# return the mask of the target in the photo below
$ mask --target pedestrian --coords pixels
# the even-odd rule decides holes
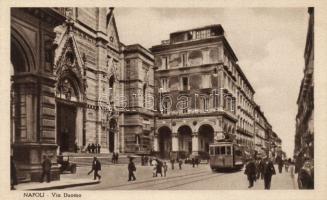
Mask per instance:
[[[196,157],[195,159],[195,163],[198,168],[199,162],[199,157]]]
[[[294,178],[295,168],[294,163],[295,162],[290,159],[292,158],[288,159],[290,160],[289,163],[290,173],[292,178]]]
[[[48,183],[51,181],[51,168],[52,164],[50,158],[49,160],[48,156],[44,155],[43,157],[44,161],[42,163],[42,171],[41,178],[40,182],[42,183],[44,180],[44,178],[45,176]]]
[[[265,189],[269,190],[271,186],[271,183],[272,175],[275,175],[276,174],[274,166],[271,160],[268,159],[270,158],[266,158],[264,162],[263,170],[264,180],[264,185]]]
[[[101,168],[101,164],[99,160],[98,160],[96,156],[94,156],[92,164],[92,168],[91,169],[88,173],[88,175],[92,173],[93,171],[94,173],[94,179],[95,181],[97,177],[100,181],[101,177],[98,173],[99,170],[100,172]]]
[[[134,176],[134,171],[136,171],[136,169],[135,165],[133,161],[133,158],[130,158],[130,161],[128,165],[128,173],[129,171],[128,181],[135,181],[136,179],[135,174]]]
[[[13,159],[13,156],[11,156],[10,159],[10,165],[11,169],[10,173],[11,177],[11,190],[15,190],[15,185],[19,184],[18,183],[17,178],[17,171],[15,163]]]
[[[284,161],[285,171],[288,172],[289,167],[290,163],[290,159],[288,159]]]
[[[171,167],[173,171],[174,169],[174,164],[175,160],[173,158],[169,161],[171,162]]]
[[[181,170],[182,169],[182,165],[183,163],[182,159],[178,159],[179,169]]]
[[[92,145],[88,144],[87,149],[88,153],[91,153],[91,146]]]
[[[195,159],[193,158],[191,159],[192,165],[193,169],[195,166]]]
[[[154,166],[152,164],[152,157],[150,157],[149,160],[150,166]]]
[[[94,143],[92,143],[91,146],[91,153],[95,153],[95,148],[96,148]]]
[[[253,184],[256,178],[256,168],[255,164],[254,159],[250,159],[248,163],[246,165],[245,172],[243,173],[247,175],[248,182],[249,180],[249,184],[248,188],[254,187],[253,186]]]
[[[144,160],[146,167],[148,164],[148,156],[145,156]]]
[[[163,163],[164,177],[166,177],[166,172],[167,174],[168,167],[166,163],[166,162]]]
[[[74,152],[77,153],[78,151],[78,146],[77,142],[75,142],[74,147]]]
[[[282,173],[283,164],[283,160],[282,160],[281,156],[277,156],[276,159],[276,163],[277,161],[279,173]]]
[[[115,156],[116,156],[115,152],[113,152],[111,161],[114,165],[116,160]]]
[[[264,162],[262,158],[259,158],[258,161],[256,170],[257,174],[257,179],[263,179],[263,170]]]
[[[162,161],[161,161],[157,159],[156,158],[157,163],[156,168],[156,178],[158,174],[160,174],[162,178],[163,175],[162,174]]]
[[[144,163],[145,159],[143,154],[141,157],[141,166],[142,166],[146,165]]]
[[[101,145],[99,144],[97,144],[97,153],[99,154],[101,149]]]
[[[115,163],[118,164],[119,155],[117,151],[115,154]]]

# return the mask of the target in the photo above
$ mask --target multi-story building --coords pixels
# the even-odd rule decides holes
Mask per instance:
[[[256,105],[254,109],[255,123],[255,137],[254,142],[255,140],[255,146],[254,148],[257,154],[260,155],[265,155],[267,151],[266,147],[265,149],[266,133],[266,125],[267,121],[265,117],[263,112],[261,111],[260,106]]]
[[[125,152],[141,154],[149,154],[153,147],[154,119],[155,112],[154,99],[154,80],[153,57],[149,51],[137,43],[136,45],[129,45],[124,48],[124,60],[125,64],[123,77],[124,85],[123,93],[126,101],[126,105],[122,112],[123,119],[120,128],[121,134],[123,134],[124,141],[120,141],[123,147],[121,152]]]
[[[145,108],[145,96],[153,96],[154,87],[153,74],[153,57],[150,52],[139,45],[124,46],[120,41],[112,8],[100,8],[22,9],[16,8],[12,10],[11,37],[11,58],[13,67],[12,84],[12,103],[11,110],[12,144],[13,154],[18,165],[18,170],[26,180],[38,180],[41,172],[41,162],[44,155],[49,156],[55,164],[57,154],[65,152],[84,151],[88,144],[100,144],[102,153],[118,152],[148,153],[153,147],[152,141],[154,126],[153,108]],[[59,178],[58,168],[54,168],[53,178]]]
[[[309,21],[307,34],[306,43],[304,54],[305,66],[304,71],[304,76],[302,80],[298,98],[297,101],[298,108],[298,112],[296,116],[296,124],[295,147],[294,152],[295,156],[302,157],[306,157],[310,159],[314,159],[314,72],[314,12],[314,8],[308,8],[309,17]]]
[[[157,144],[155,150],[159,151],[166,155],[171,151],[176,152],[183,152],[187,154],[195,154],[208,151],[208,144],[215,139],[228,138],[235,140],[249,148],[253,147],[254,143],[254,135],[253,100],[254,90],[237,63],[238,59],[229,44],[224,35],[224,31],[221,25],[213,25],[199,28],[171,33],[169,40],[163,41],[161,45],[153,46],[151,49],[155,57],[155,80],[157,80],[157,88],[160,95],[160,107],[161,111],[157,118],[157,126],[155,140]]]
[[[236,139],[237,143],[245,147],[245,150],[252,154],[254,149],[254,140],[255,136],[254,131],[255,123],[254,116],[254,101],[253,97],[255,93],[253,88],[241,69],[238,65],[236,65],[237,89],[237,116],[238,120],[237,125],[237,132]]]
[[[11,80],[11,142],[12,154],[16,163],[19,178],[23,177],[26,180],[38,181],[42,171],[42,167],[43,155],[49,154],[55,156],[57,147],[56,138],[56,113],[55,88],[56,78],[53,73],[53,54],[54,49],[53,42],[56,36],[53,30],[57,25],[62,24],[65,20],[65,9],[43,8],[11,8],[11,15]],[[58,165],[54,165],[52,169],[52,179],[59,179],[59,169]],[[54,156],[49,158],[55,163],[56,157]]]
[[[11,104],[11,141],[14,159],[17,164],[19,175],[27,180],[39,180],[42,159],[45,154],[56,164],[56,154],[66,152],[85,151],[89,144],[101,144],[101,154],[114,152],[144,154],[156,151],[166,158],[171,151],[181,156],[196,155],[207,155],[210,142],[226,138],[239,143],[249,150],[254,149],[255,117],[254,90],[237,63],[238,59],[226,39],[221,24],[171,33],[169,40],[151,48],[152,53],[140,45],[124,45],[120,40],[112,8],[62,8],[58,9],[44,8],[13,8],[11,22],[11,55],[12,71]],[[53,179],[59,179],[58,165],[53,165]],[[271,127],[266,120],[265,134],[271,133]]]

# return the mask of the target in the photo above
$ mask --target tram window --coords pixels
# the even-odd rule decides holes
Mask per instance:
[[[231,148],[232,147],[228,146],[227,145],[226,150],[227,155],[231,155]]]
[[[240,150],[235,150],[235,155],[238,156],[242,156],[242,154]]]
[[[220,148],[221,147],[215,147],[215,154],[218,155],[220,154],[220,150],[219,152]]]
[[[215,151],[214,153],[214,147],[210,147],[210,155],[214,155]]]
[[[222,155],[225,155],[225,146],[222,146],[220,152]]]

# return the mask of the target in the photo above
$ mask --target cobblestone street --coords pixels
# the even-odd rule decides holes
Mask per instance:
[[[248,190],[248,182],[243,170],[234,172],[212,172],[208,164],[203,164],[194,168],[190,165],[184,165],[182,170],[177,169],[173,170],[169,167],[166,177],[152,177],[152,166],[137,166],[136,176],[137,180],[133,182],[127,182],[127,165],[116,165],[104,166],[101,172],[101,182],[98,184],[86,186],[66,188],[70,190],[151,190],[197,190],[229,190],[233,189],[244,190]],[[273,176],[271,189],[278,189],[288,190],[297,189],[296,182],[292,180],[290,173],[284,172],[281,174],[277,174]],[[90,168],[86,167],[79,167],[76,175],[68,174],[62,177],[74,179],[79,178],[87,179],[85,178],[93,179],[93,175],[86,175]],[[251,190],[260,190],[264,189],[263,180],[258,180]]]

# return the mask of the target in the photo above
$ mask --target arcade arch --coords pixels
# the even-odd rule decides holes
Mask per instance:
[[[159,150],[159,154],[161,158],[168,158],[169,156],[169,154],[172,150],[172,134],[171,130],[167,126],[163,126],[158,129],[158,138]]]
[[[209,151],[209,144],[213,143],[214,141],[214,130],[212,126],[207,124],[204,124],[199,127],[198,136],[199,147],[199,151],[206,152],[208,153]]]

